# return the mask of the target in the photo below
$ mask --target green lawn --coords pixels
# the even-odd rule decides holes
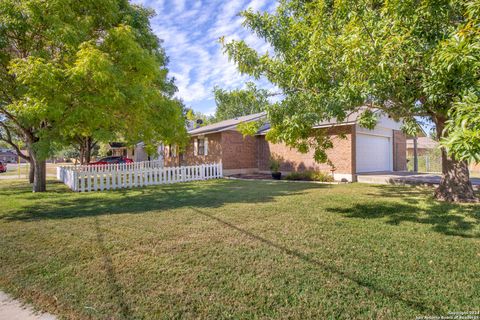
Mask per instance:
[[[480,310],[480,206],[441,204],[430,199],[431,190],[358,184],[330,185],[299,183],[218,180],[121,191],[75,194],[59,184],[50,184],[48,194],[31,194],[29,186],[20,181],[0,181],[0,288],[43,309],[70,319],[220,319],[224,318],[249,319],[271,318],[292,319],[412,319],[421,315],[445,315],[449,312]]]
[[[23,162],[20,166],[20,171],[19,173],[18,166],[17,164],[8,163],[7,166],[7,171],[4,173],[0,173],[0,177],[5,176],[17,176],[18,178],[20,172],[20,177],[21,178],[27,178],[29,173],[29,164]],[[56,175],[56,169],[58,165],[58,164],[51,163],[47,163],[46,167],[46,171],[47,175]]]

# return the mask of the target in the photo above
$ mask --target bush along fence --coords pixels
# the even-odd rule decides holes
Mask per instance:
[[[192,166],[170,167],[163,167],[163,163],[159,161],[149,161],[127,164],[90,165],[84,166],[61,166],[57,167],[57,180],[64,182],[72,191],[81,192],[98,191],[140,187],[152,185],[157,185],[200,180],[214,179],[223,177],[222,167],[221,163],[215,163]]]

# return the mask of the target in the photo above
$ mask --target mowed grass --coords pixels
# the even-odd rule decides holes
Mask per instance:
[[[377,186],[357,184],[339,185],[323,185],[304,183],[217,180],[120,191],[74,194],[60,184],[50,182],[47,194],[32,194],[28,185],[20,181],[0,181],[0,288],[42,309],[69,319],[247,319],[411,319],[423,315],[445,315],[449,312],[478,310],[480,303],[480,207],[476,205],[457,205],[435,202],[430,196],[431,190],[392,186]]]
[[[0,173],[0,178],[3,176],[16,176],[18,177],[20,173],[20,178],[27,178],[29,174],[29,166],[31,166],[27,163],[22,163],[20,166],[20,170],[18,170],[18,164],[14,163],[8,163],[7,166],[7,171],[3,173]],[[64,163],[66,164],[61,164],[47,163],[46,166],[46,174],[49,175],[56,175],[56,169],[58,165],[72,165],[70,164]]]

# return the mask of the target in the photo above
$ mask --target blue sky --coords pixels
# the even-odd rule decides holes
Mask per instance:
[[[141,4],[155,10],[157,14],[151,21],[152,28],[157,36],[164,40],[163,45],[170,60],[169,65],[170,75],[175,77],[178,90],[177,96],[185,101],[186,105],[204,113],[211,114],[215,112],[215,104],[212,91],[215,85],[228,89],[242,88],[249,78],[238,73],[234,64],[227,59],[223,52],[218,40],[222,35],[227,39],[243,39],[252,47],[263,53],[268,50],[269,46],[242,26],[243,19],[237,15],[240,11],[250,8],[254,10],[269,11],[275,10],[276,0],[133,0],[132,2]],[[260,87],[269,88],[270,86],[265,80],[257,82]]]

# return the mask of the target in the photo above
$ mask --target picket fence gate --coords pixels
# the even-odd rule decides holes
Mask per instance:
[[[204,164],[192,166],[170,167],[163,167],[163,163],[159,161],[147,161],[128,164],[95,165],[81,166],[61,166],[57,167],[57,179],[63,182],[72,190],[76,192],[85,192],[109,190],[140,187],[152,185],[157,185],[200,180],[214,179],[223,177],[222,167],[221,163]]]

